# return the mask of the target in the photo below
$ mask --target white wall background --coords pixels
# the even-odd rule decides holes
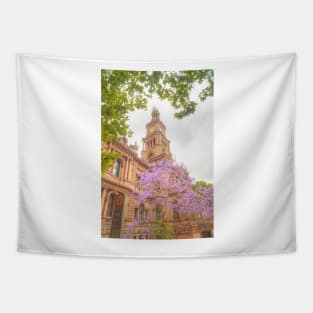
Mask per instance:
[[[312,145],[312,80],[313,56],[312,33],[313,23],[311,15],[310,1],[267,0],[259,1],[244,0],[230,1],[182,1],[143,1],[77,1],[34,1],[3,0],[0,5],[0,96],[1,100],[0,111],[0,202],[0,312],[7,312],[226,312],[312,312],[313,211],[311,186],[313,150]],[[296,142],[298,253],[279,256],[219,258],[203,260],[111,260],[91,258],[57,257],[21,254],[16,254],[17,205],[17,115],[14,54],[18,52],[35,53],[63,56],[120,59],[147,59],[202,58],[264,54],[294,51],[298,52],[298,70]]]

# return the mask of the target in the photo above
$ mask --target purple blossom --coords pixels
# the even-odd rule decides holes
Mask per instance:
[[[174,209],[178,212],[188,214],[197,214],[202,218],[208,218],[213,216],[213,188],[199,187],[193,190],[192,185],[195,179],[190,177],[186,168],[182,165],[178,165],[171,160],[159,161],[155,163],[149,164],[148,171],[142,174],[140,180],[140,191],[137,195],[140,202],[148,202],[157,205],[161,205],[166,208]]]

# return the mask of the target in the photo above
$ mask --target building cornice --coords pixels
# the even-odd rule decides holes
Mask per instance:
[[[148,167],[148,163],[140,158],[138,155],[137,151],[135,151],[126,144],[122,142],[114,141],[111,142],[106,144],[102,144],[105,145],[107,145],[109,147],[111,146],[118,150],[125,155],[131,159],[137,161],[141,165],[145,167]]]

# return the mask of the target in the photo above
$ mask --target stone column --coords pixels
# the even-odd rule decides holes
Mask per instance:
[[[102,191],[101,200],[101,217],[103,217],[105,213],[104,210],[105,212],[105,200],[107,192],[103,187]]]
[[[121,178],[123,180],[125,180],[126,170],[127,159],[126,161],[123,157],[123,172]]]
[[[128,176],[129,178],[129,165],[130,159],[127,159],[126,166],[126,172],[125,177],[128,181],[129,180]]]
[[[127,236],[127,232],[128,228],[126,224],[125,225],[125,221],[127,218],[127,213],[129,212],[126,212],[128,207],[128,198],[127,194],[124,194],[123,205],[121,216],[121,229],[120,238],[126,238]]]
[[[132,163],[133,162],[129,161],[129,169],[128,174],[128,178],[131,182],[131,178],[132,174],[131,176],[132,172],[131,174],[132,170]]]

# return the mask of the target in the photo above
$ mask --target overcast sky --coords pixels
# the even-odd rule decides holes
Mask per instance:
[[[151,120],[151,113],[154,106],[160,111],[160,118],[167,128],[166,135],[170,142],[170,149],[178,164],[184,164],[188,169],[191,176],[198,180],[204,180],[208,182],[213,182],[213,97],[209,97],[205,102],[198,102],[195,97],[199,91],[195,88],[192,93],[192,97],[198,104],[195,113],[180,120],[174,117],[174,108],[166,101],[160,101],[157,96],[149,101],[147,111],[139,110],[130,113],[130,127],[133,131],[133,136],[129,139],[129,143],[137,142],[139,146],[139,155],[141,155],[142,145],[142,138],[146,136],[146,129],[145,125]]]

